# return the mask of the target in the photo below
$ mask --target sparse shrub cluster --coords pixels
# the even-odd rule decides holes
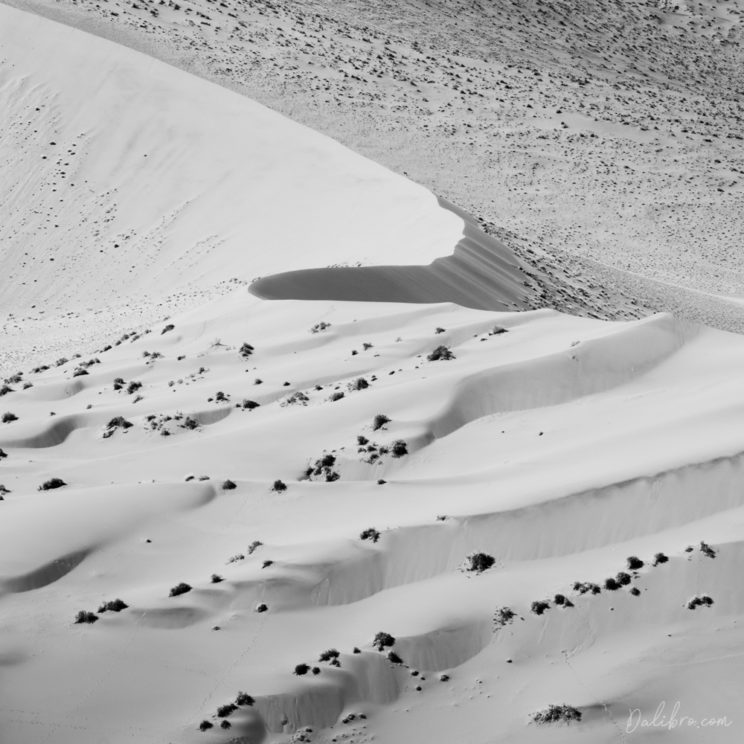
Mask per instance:
[[[391,647],[395,644],[396,640],[390,633],[380,631],[376,634],[372,644],[378,651],[382,651],[386,648]]]
[[[382,428],[392,420],[384,414],[378,414],[374,417],[372,427],[374,432]]]
[[[252,400],[247,399],[243,399],[241,403],[236,403],[236,408],[240,408],[244,410],[252,410],[260,406],[260,404]]]
[[[579,722],[582,717],[581,711],[574,707],[564,704],[559,705],[551,705],[547,708],[532,714],[531,719],[533,723],[540,725],[559,723],[566,723]]]
[[[41,484],[38,488],[39,491],[44,491],[56,489],[67,485],[68,484],[61,479],[56,477],[48,480]]]
[[[254,353],[255,349],[250,343],[244,342],[239,349],[239,353],[242,358],[246,359],[250,357]]]
[[[324,321],[320,321],[322,322],[317,323],[311,327],[310,332],[314,334],[324,331],[331,327],[331,323]]]
[[[98,613],[103,613],[109,611],[118,613],[125,609],[129,607],[123,600],[117,598],[117,599],[105,602],[101,604],[98,609]]]
[[[115,433],[117,429],[127,430],[133,426],[132,423],[121,416],[113,417],[107,424],[106,429],[103,434],[103,438],[109,438]]]
[[[18,416],[11,412],[6,412],[2,414],[2,423],[10,423],[18,420]]]
[[[440,345],[427,355],[427,360],[430,361],[449,360],[453,360],[456,358],[452,351],[448,347],[444,345]]]
[[[470,572],[475,572],[480,573],[492,567],[495,563],[494,557],[485,553],[479,552],[469,555],[467,558],[467,565],[466,570]]]
[[[706,606],[708,607],[713,605],[713,601],[711,597],[707,595],[700,596],[696,596],[689,600],[687,604],[687,609],[693,610],[697,608],[697,607]]]
[[[271,491],[276,492],[282,492],[287,490],[287,486],[282,480],[278,479],[274,481]]]
[[[510,607],[502,607],[497,609],[494,615],[494,624],[498,627],[502,627],[512,622],[516,614]]]
[[[82,610],[77,613],[75,620],[75,624],[91,624],[96,622],[99,618],[95,613],[88,611],[84,611]]]
[[[549,609],[550,605],[549,602],[542,600],[533,601],[531,605],[531,611],[535,614],[539,616]]]
[[[175,597],[189,592],[193,589],[190,585],[184,582],[180,582],[180,583],[171,588],[169,594],[170,597]]]
[[[321,480],[327,482],[337,481],[340,477],[339,473],[333,469],[337,459],[333,454],[327,453],[318,459],[305,470],[305,477],[311,480]]]
[[[301,405],[306,406],[310,399],[306,394],[301,391],[297,391],[283,400],[280,404],[282,407],[290,405]]]
[[[380,538],[380,533],[377,529],[373,528],[367,528],[360,533],[360,539],[377,543]]]

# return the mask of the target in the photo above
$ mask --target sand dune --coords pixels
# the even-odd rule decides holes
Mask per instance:
[[[581,318],[548,309],[513,312],[541,304],[550,274],[479,231],[478,222],[415,184],[254,103],[129,49],[0,5],[0,115],[10,145],[2,150],[0,254],[10,269],[0,280],[0,307],[5,314],[0,401],[0,736],[1,744],[130,742],[351,743],[654,741],[666,732],[651,728],[626,731],[633,708],[650,718],[664,699],[695,719],[728,717],[732,724],[705,730],[705,741],[738,741],[742,591],[737,578],[744,544],[744,447],[742,439],[744,340],[660,314],[624,323]],[[579,723],[544,727],[531,722],[533,713],[564,702],[582,713]],[[673,741],[699,743],[700,729],[673,730]]]

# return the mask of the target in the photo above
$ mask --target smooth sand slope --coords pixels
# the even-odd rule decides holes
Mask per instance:
[[[0,6],[3,142],[1,255],[12,271],[2,279],[4,384],[0,387],[0,722],[1,744],[381,742],[491,744],[495,742],[740,741],[744,727],[740,709],[743,594],[739,579],[744,533],[743,342],[739,336],[689,326],[664,313],[627,323],[572,317],[551,310],[504,312],[533,302],[541,289],[526,267],[423,189],[238,96],[100,39]],[[728,727],[626,730],[630,709],[649,719],[662,701],[695,720],[727,717]],[[530,715],[564,702],[582,714],[580,723],[537,725]],[[374,282],[337,281],[338,272],[374,272]],[[488,555],[482,571],[468,570],[476,553]]]

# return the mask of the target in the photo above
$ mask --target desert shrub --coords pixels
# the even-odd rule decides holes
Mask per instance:
[[[222,484],[221,488],[224,490],[232,490],[236,489],[236,485],[232,480],[228,479],[226,479]]]
[[[236,705],[241,706],[252,706],[255,702],[254,698],[250,695],[242,691],[239,691],[236,697],[235,701]]]
[[[329,397],[330,402],[334,402],[344,398],[345,394],[341,391],[339,391],[332,393]]]
[[[336,458],[333,454],[327,453],[324,456],[318,459],[306,469],[305,474],[307,478],[321,478],[327,482],[333,482],[340,478],[340,474],[332,469],[336,462]]]
[[[567,601],[567,598],[562,594],[556,594],[553,601],[557,605],[565,605]]]
[[[403,659],[394,651],[390,651],[387,655],[388,660],[392,663],[397,664],[403,664]]]
[[[616,576],[617,583],[622,586],[626,586],[631,583],[632,577],[628,573],[624,572],[619,572]]]
[[[500,627],[504,626],[510,623],[516,615],[516,614],[511,608],[507,607],[503,607],[496,610],[494,617],[494,623]]]
[[[339,651],[335,649],[328,649],[320,654],[319,659],[320,662],[327,662],[338,658],[340,655]]]
[[[268,611],[268,605],[264,603],[260,603],[254,610],[258,613],[262,613]]]
[[[287,486],[282,480],[278,479],[274,481],[271,491],[276,492],[282,492],[287,490]]]
[[[246,359],[252,355],[255,350],[253,346],[246,342],[241,345],[239,352],[241,356]]]
[[[216,713],[217,717],[223,718],[227,717],[237,710],[238,710],[238,706],[233,703],[229,703],[218,707],[218,708]]]
[[[216,583],[220,583],[225,580],[224,579],[223,577],[215,573],[214,572],[211,576],[211,583],[216,584]]]
[[[380,539],[380,532],[374,528],[367,528],[360,533],[360,540],[369,540],[375,543]]]
[[[122,599],[117,598],[117,599],[110,601],[105,602],[98,608],[98,612],[101,613],[108,611],[117,612],[117,613],[129,607]]]
[[[701,606],[712,606],[714,602],[710,596],[706,595],[696,596],[690,600],[687,604],[687,609],[693,610]]]
[[[248,555],[252,554],[255,550],[263,545],[262,541],[256,540],[249,545],[248,550]]]
[[[440,345],[427,355],[427,361],[452,360],[456,358],[452,351],[446,346]]]
[[[398,458],[409,454],[408,452],[407,443],[403,440],[397,440],[392,444],[391,451],[393,457]]]
[[[362,447],[368,444],[369,442],[368,438],[367,438],[362,435],[358,435],[357,438],[357,444],[361,447]]]
[[[161,331],[161,335],[162,335],[171,331],[175,329],[175,325],[168,323]]]
[[[279,404],[283,407],[289,405],[294,405],[298,404],[306,406],[310,399],[304,392],[298,391],[287,397],[287,398]]]
[[[539,616],[543,614],[550,607],[549,602],[540,600],[541,601],[533,601],[531,605],[531,611],[535,614]]]
[[[40,486],[39,486],[38,490],[43,491],[51,490],[59,488],[68,485],[62,479],[54,477],[46,481]]]
[[[395,638],[391,634],[384,632],[378,632],[375,636],[374,640],[372,645],[380,651],[382,651],[387,647],[392,647],[395,643]]]
[[[348,384],[349,390],[355,390],[357,391],[369,388],[369,382],[363,377],[361,377]]]
[[[260,404],[252,400],[247,399],[243,399],[243,401],[236,406],[245,410],[252,410],[260,406]]]
[[[436,334],[440,334],[445,332],[446,330],[446,329],[441,327],[437,327],[434,332]]]
[[[378,414],[374,417],[373,424],[373,430],[376,431],[380,429],[392,420],[384,414]]]
[[[264,560],[262,564],[262,569],[266,569],[274,564],[274,560]]]
[[[620,587],[620,585],[616,579],[612,577],[610,577],[605,580],[604,585],[605,589],[612,591],[618,590]]]
[[[69,361],[69,359],[65,357],[61,357],[55,362],[55,366],[59,367],[64,365],[65,364]]]
[[[323,321],[320,322],[311,327],[310,332],[315,334],[325,330],[331,327],[331,323]]]
[[[85,368],[81,367],[77,367],[73,372],[72,376],[75,377],[88,375],[89,374],[87,370]]]
[[[219,391],[215,394],[214,398],[215,402],[229,402],[229,395],[221,391]]]
[[[0,460],[1,460],[8,457],[7,452],[6,454],[2,448],[0,448]]]
[[[106,428],[109,429],[120,428],[127,429],[132,427],[134,425],[132,423],[121,416],[118,416],[111,419],[108,423]]]
[[[6,384],[1,387],[0,388],[0,397],[1,397],[10,393],[15,392],[13,391],[15,390],[8,385]]]
[[[659,552],[655,554],[653,566],[657,566],[664,563],[668,562],[670,560],[663,552]]]
[[[632,587],[630,590],[630,594],[634,596],[639,596],[641,592],[640,591],[637,587]]]
[[[203,732],[213,728],[213,724],[209,721],[207,720],[203,720],[199,725],[199,730]]]
[[[627,558],[627,565],[629,570],[637,570],[641,568],[645,565],[641,559],[636,556],[631,556]]]
[[[294,674],[298,676],[303,676],[307,674],[310,670],[310,665],[303,663],[296,665],[294,670]]]
[[[95,623],[99,619],[97,615],[89,611],[84,611],[82,610],[77,613],[75,620],[75,624],[90,624]]]
[[[601,592],[601,588],[597,584],[590,582],[575,582],[573,585],[573,590],[583,595],[587,593],[597,594]]]
[[[700,551],[705,555],[710,558],[716,558],[716,551],[710,546],[706,543],[701,541],[700,544]]]
[[[185,429],[190,430],[194,430],[199,428],[199,422],[191,416],[186,416],[183,422],[180,426]]]
[[[141,388],[142,388],[142,383],[138,381],[132,381],[127,385],[126,390],[127,394],[132,394]]]
[[[5,412],[2,416],[2,423],[9,423],[18,420],[18,416],[11,412]]]
[[[531,715],[531,721],[539,725],[558,723],[568,723],[581,721],[582,715],[581,711],[572,706],[564,704],[560,705],[551,705],[547,708]]]
[[[224,730],[226,730],[230,729],[232,725],[231,724],[228,720],[224,719],[223,719],[220,724],[220,728]]]
[[[181,582],[170,589],[169,597],[174,597],[190,592],[193,588],[185,582]]]
[[[119,377],[118,377],[114,379],[113,384],[113,389],[117,391],[123,389],[125,382],[123,378]]]
[[[478,552],[480,553],[474,553],[467,557],[467,565],[466,570],[468,571],[480,573],[490,568],[494,565],[495,561],[494,557],[488,554]]]

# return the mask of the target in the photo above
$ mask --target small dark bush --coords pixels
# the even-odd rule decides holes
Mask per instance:
[[[142,383],[138,381],[131,381],[127,386],[126,390],[127,394],[132,394],[141,388],[142,388]]]
[[[716,558],[716,551],[710,546],[704,542],[700,542],[700,551],[705,555],[710,558]]]
[[[360,377],[355,380],[351,383],[349,383],[349,389],[358,391],[369,388],[369,383],[364,377]]]
[[[98,609],[98,612],[101,613],[108,611],[117,612],[117,613],[129,607],[122,599],[117,598],[117,599],[103,603]]]
[[[254,698],[250,695],[240,690],[237,695],[235,701],[236,705],[243,706],[252,706],[255,702]]]
[[[494,616],[494,623],[500,627],[504,626],[510,623],[516,615],[516,614],[511,608],[507,607],[502,607],[497,610]]]
[[[286,484],[282,481],[278,479],[274,481],[271,491],[275,492],[282,492],[287,490]]]
[[[0,389],[0,397],[15,391],[8,385],[3,385]]]
[[[328,649],[320,654],[319,659],[320,662],[327,662],[338,658],[340,655],[339,651],[335,649]]]
[[[256,608],[255,611],[259,613],[262,613],[268,611],[268,605],[264,603],[260,603]]]
[[[7,453],[6,453],[0,447],[0,460],[1,460],[8,457]]]
[[[193,588],[185,582],[182,582],[171,588],[169,595],[170,597],[174,597],[190,592]]]
[[[191,416],[187,416],[183,421],[180,427],[190,430],[194,430],[199,428],[199,422]]]
[[[617,583],[622,586],[626,586],[631,583],[632,577],[628,573],[624,572],[619,572],[616,576]]]
[[[236,485],[232,480],[228,479],[223,482],[221,486],[223,490],[232,490],[236,489]]]
[[[492,567],[495,563],[495,559],[491,555],[483,553],[475,553],[467,557],[468,564],[466,570],[480,573]]]
[[[242,357],[246,359],[252,355],[255,350],[251,344],[247,343],[243,343],[240,348],[239,352]]]
[[[407,443],[403,440],[397,440],[392,444],[391,451],[393,457],[398,458],[409,454],[407,447]]]
[[[374,417],[373,424],[373,430],[377,431],[392,420],[384,414],[378,414]]]
[[[372,645],[380,651],[382,651],[387,647],[392,647],[395,643],[395,638],[388,633],[384,632],[378,632],[375,637]]]
[[[532,714],[531,721],[539,725],[557,723],[568,723],[581,721],[582,715],[581,711],[571,706],[563,704],[564,705],[551,705],[546,709]]]
[[[556,594],[553,601],[557,605],[565,605],[567,601],[567,598],[562,594]]]
[[[88,371],[85,368],[81,367],[77,367],[73,372],[73,377],[75,377],[89,375]]]
[[[641,568],[645,565],[642,560],[635,556],[631,556],[627,558],[628,570],[637,570]]]
[[[390,651],[387,655],[388,660],[392,663],[397,664],[403,664],[403,659],[394,651]]]
[[[126,429],[130,428],[134,425],[132,423],[121,416],[118,416],[111,419],[108,423],[106,428],[109,429],[121,428]]]
[[[260,406],[257,402],[248,399],[244,399],[241,404],[237,406],[245,410],[252,410]]]
[[[533,601],[531,605],[531,611],[535,614],[539,616],[543,614],[550,607],[549,602],[545,601]]]
[[[294,670],[294,674],[298,676],[303,676],[307,674],[310,670],[310,666],[304,663],[296,665]]]
[[[660,552],[655,554],[653,566],[657,566],[664,563],[668,562],[669,559],[664,553]]]
[[[251,555],[257,549],[263,545],[262,541],[256,540],[249,545],[248,550],[248,554]]]
[[[175,325],[171,324],[167,324],[161,331],[161,335],[162,335],[171,331],[175,329]]]
[[[687,603],[687,609],[693,610],[701,606],[712,606],[714,602],[713,602],[712,598],[707,595],[700,596],[696,596]]]
[[[374,528],[368,528],[360,533],[360,540],[371,540],[374,544],[379,540],[380,536],[380,532]]]
[[[68,484],[61,479],[57,478],[51,478],[43,483],[37,490],[43,491],[56,489],[67,485]]]
[[[441,327],[437,327],[434,333],[436,334],[440,334],[445,332],[447,330]]]
[[[322,321],[314,325],[311,329],[310,328],[311,333],[318,333],[327,329],[331,327],[331,323]]]
[[[203,720],[199,725],[199,730],[203,732],[213,728],[213,724],[209,721],[207,720]]]
[[[99,619],[97,615],[89,611],[79,611],[76,616],[75,621],[76,624],[90,624],[94,623]]]
[[[641,592],[640,591],[637,587],[632,587],[630,590],[630,594],[634,596],[639,596]]]
[[[226,718],[238,709],[238,706],[233,703],[229,703],[218,707],[216,715],[221,718]]]
[[[427,361],[452,360],[456,358],[450,349],[446,346],[440,345],[427,355]]]
[[[11,412],[7,412],[2,415],[2,423],[9,423],[18,420],[18,416]]]
[[[605,589],[612,591],[618,590],[620,588],[620,584],[618,582],[615,578],[610,577],[605,580],[604,585]]]
[[[216,584],[216,583],[220,583],[225,580],[224,579],[223,577],[217,574],[212,574],[211,577],[211,583]]]
[[[229,395],[221,391],[219,391],[215,394],[214,398],[215,402],[229,402]]]
[[[230,729],[232,725],[228,720],[224,719],[223,719],[220,724],[220,728],[224,730],[226,730]]]

